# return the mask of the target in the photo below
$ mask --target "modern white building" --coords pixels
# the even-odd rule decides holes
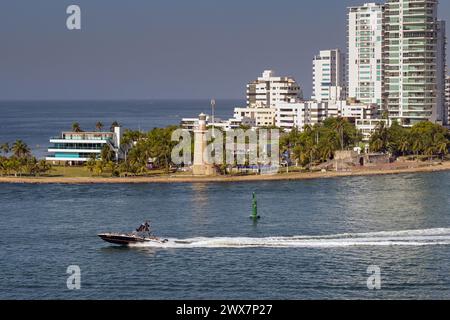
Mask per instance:
[[[312,125],[323,123],[326,119],[331,118],[343,117],[355,124],[357,120],[370,119],[376,119],[378,116],[378,106],[375,104],[366,104],[349,100],[342,100],[338,101],[323,102],[311,101],[281,102],[275,108],[275,126],[283,129],[286,131],[290,131],[295,128],[302,131],[306,125]]]
[[[332,101],[328,102],[328,117],[340,117],[345,118],[354,124],[357,119],[373,119],[378,118],[379,114],[379,109],[377,104],[368,104],[357,101],[350,99],[346,99],[348,100]]]
[[[275,108],[275,126],[283,129],[288,132],[296,128],[301,131],[304,130],[305,125],[314,125],[323,122],[327,117],[327,102],[307,101],[298,101],[296,102],[280,102]]]
[[[121,127],[115,127],[113,132],[62,132],[60,136],[51,138],[50,143],[54,144],[47,150],[50,154],[45,160],[55,162],[53,163],[68,162],[74,164],[80,164],[86,162],[94,155],[99,159],[102,149],[107,144],[116,155],[116,159],[120,158],[122,154],[121,149],[121,138],[122,136]]]
[[[292,99],[303,98],[303,94],[301,89],[294,78],[285,76],[283,77],[276,76],[274,70],[265,70],[260,78],[247,84],[247,107],[256,107],[269,108],[275,106],[276,103],[284,101],[288,101]]]
[[[397,121],[402,125],[408,127],[422,121],[429,121],[446,124],[447,119],[444,104],[444,93],[445,37],[445,24],[439,21],[437,16],[438,6],[438,0],[386,0],[385,11],[385,93],[385,106],[389,113],[389,118],[393,121]]]
[[[313,62],[313,95],[311,99],[319,102],[328,101],[332,99],[339,100],[346,98],[345,79],[345,58],[339,49],[332,50],[324,50],[314,57]]]
[[[348,30],[347,34],[348,38],[348,96],[354,98],[364,103],[371,104],[377,104],[381,109],[383,101],[383,69],[384,17],[384,5],[373,3],[367,3],[363,5],[348,8]]]

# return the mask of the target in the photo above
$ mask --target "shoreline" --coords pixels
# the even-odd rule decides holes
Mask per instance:
[[[267,182],[274,181],[291,181],[335,178],[344,177],[373,176],[380,175],[392,175],[414,173],[426,173],[446,171],[450,171],[450,161],[438,164],[429,164],[425,166],[413,166],[406,168],[367,168],[350,171],[338,172],[331,171],[321,172],[284,173],[273,175],[265,175],[235,176],[231,177],[223,176],[201,177],[189,176],[178,176],[174,175],[151,177],[85,177],[0,177],[0,184],[147,184],[170,183],[231,183],[254,182],[263,181]]]

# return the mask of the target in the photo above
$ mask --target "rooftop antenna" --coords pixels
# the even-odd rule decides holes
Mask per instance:
[[[216,102],[215,99],[211,99],[211,103],[210,101],[212,112],[212,123],[215,123],[215,106]]]
[[[215,132],[214,128],[215,120],[215,106],[216,102],[215,99],[211,99],[210,103],[211,105],[212,114],[211,119],[213,125],[213,129],[212,134],[213,138],[215,138]]]

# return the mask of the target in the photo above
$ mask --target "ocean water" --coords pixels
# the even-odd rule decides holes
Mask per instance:
[[[440,173],[361,177],[289,182],[201,184],[97,185],[0,185],[0,299],[6,299],[95,299],[384,299],[450,299],[450,215],[448,211],[450,173]],[[156,234],[170,240],[167,245],[156,247],[115,247],[97,238],[96,233],[114,231],[131,231],[146,218],[152,221]],[[78,265],[81,270],[81,290],[69,290],[66,285],[68,265]],[[381,269],[381,290],[373,291],[367,289],[368,267],[374,265]],[[262,219],[255,225],[250,219],[252,191],[257,193]],[[184,240],[184,244],[176,244],[175,239]]]
[[[450,299],[450,215],[449,208],[450,172],[435,173],[281,182],[197,184],[89,185],[46,185],[0,184],[0,299],[309,299]],[[69,127],[76,120],[85,128],[92,128],[99,119],[106,125],[115,120],[130,128],[147,130],[153,127],[177,123],[181,117],[190,117],[209,109],[209,101],[155,101],[151,102],[17,102],[0,104],[0,142],[22,139],[29,143],[36,155],[44,155],[48,138]],[[170,240],[167,244],[160,246],[117,247],[104,242],[95,235],[101,232],[117,231],[130,232],[146,219],[152,220],[156,234]],[[79,266],[81,273],[81,290],[67,289],[67,268],[71,265]],[[381,271],[381,290],[372,291],[367,288],[369,266],[378,266]],[[233,107],[243,103],[238,101],[219,101],[217,113],[224,118],[231,115]],[[250,220],[252,191],[257,193],[261,219],[256,225]]]

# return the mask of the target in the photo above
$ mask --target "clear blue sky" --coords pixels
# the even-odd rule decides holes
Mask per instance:
[[[321,49],[338,48],[346,49],[346,7],[364,3],[356,0],[220,0],[38,0],[1,0],[0,7],[0,100],[17,99],[131,99],[198,98],[244,98],[246,83],[259,75],[263,69],[271,68],[282,74],[294,76],[303,87],[306,95],[310,96],[312,76],[311,60],[314,54]],[[79,4],[82,10],[82,31],[68,31],[66,27],[66,7],[70,4]],[[450,22],[450,0],[441,0],[440,17]]]

